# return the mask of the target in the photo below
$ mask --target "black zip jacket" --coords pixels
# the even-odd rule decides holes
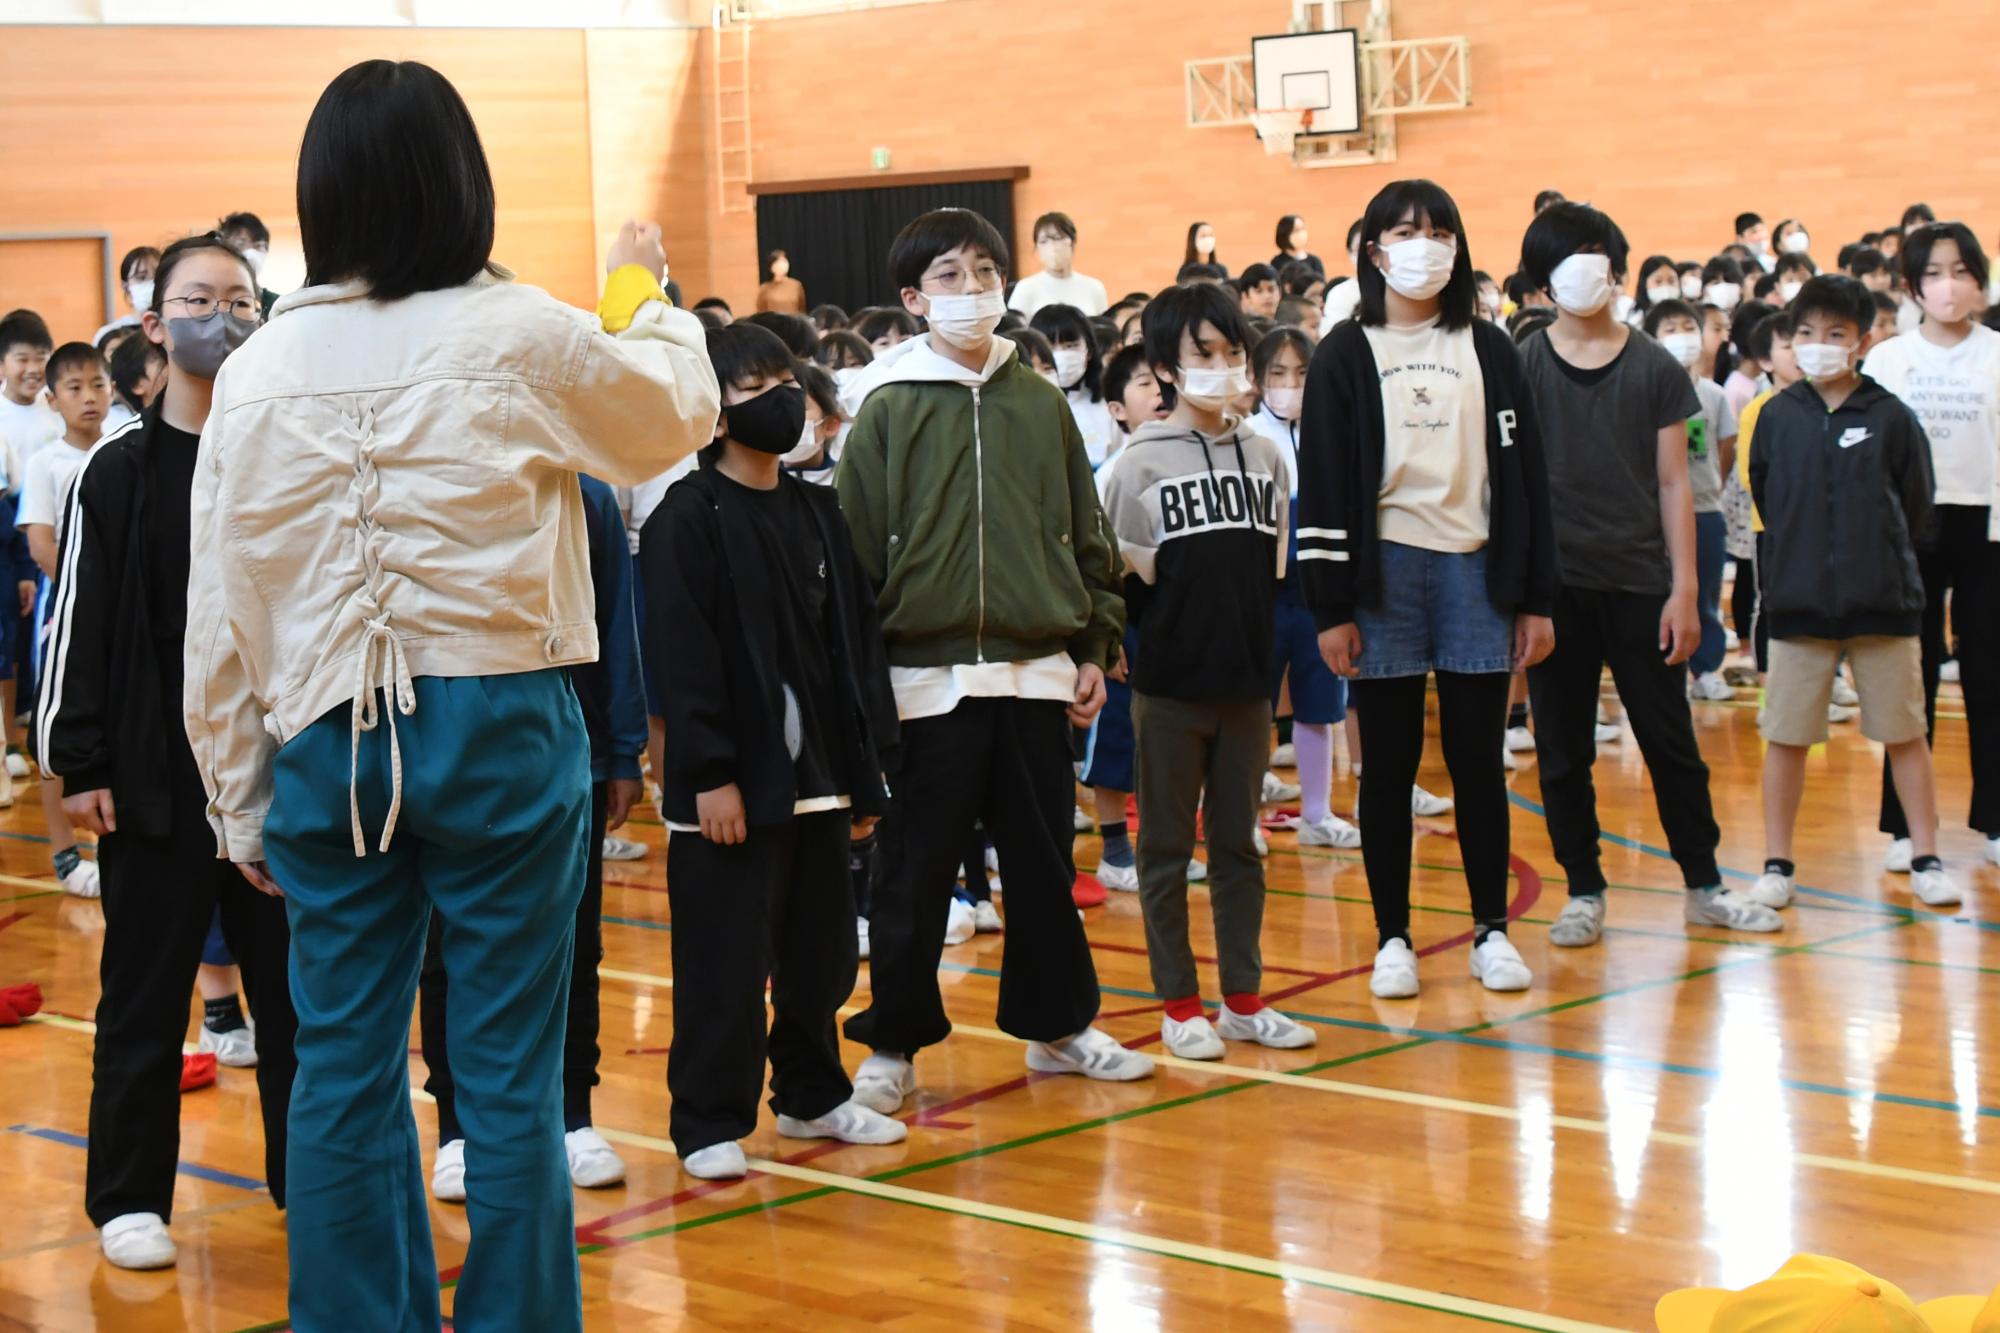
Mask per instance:
[[[78,475],[62,541],[35,721],[37,756],[45,774],[62,777],[66,795],[110,788],[121,831],[162,838],[170,833],[172,774],[193,770],[179,699],[163,699],[149,603],[143,522],[147,504],[148,460],[159,418],[158,404],[96,446]]]
[[[748,513],[712,471],[716,455],[708,449],[699,468],[673,486],[642,528],[640,564],[646,601],[643,658],[665,713],[664,817],[672,823],[697,824],[696,795],[734,782],[740,788],[749,826],[781,824],[794,818],[797,770],[785,740],[783,684],[777,673],[778,575],[768,567]],[[898,743],[898,718],[874,596],[860,570],[835,492],[781,475],[780,484],[805,495],[827,555],[830,655],[835,687],[845,696],[826,711],[831,764],[856,817],[886,813],[885,759]]]
[[[1308,370],[1299,440],[1298,561],[1306,600],[1321,631],[1353,621],[1356,606],[1379,608],[1382,596],[1377,522],[1386,436],[1378,368],[1360,323],[1346,320],[1321,340]],[[1484,385],[1490,499],[1487,556],[1488,595],[1495,608],[1506,614],[1550,615],[1560,578],[1541,435],[1530,392],[1514,345],[1503,329],[1476,318],[1470,328]]]
[[[1757,568],[1773,637],[1839,639],[1870,635],[1918,636],[1926,600],[1915,548],[1928,540],[1933,517],[1934,482],[1927,436],[1908,406],[1864,374],[1853,393],[1831,413],[1811,383],[1802,381],[1768,399],[1757,416],[1748,466],[1752,495],[1764,524],[1764,549]]]

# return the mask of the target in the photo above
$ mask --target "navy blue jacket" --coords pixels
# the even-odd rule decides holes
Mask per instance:
[[[615,778],[639,779],[640,761],[648,742],[647,711],[643,692],[632,562],[626,530],[612,487],[588,475],[580,477],[585,510],[599,647],[598,661],[573,665],[571,676],[584,716],[590,742],[593,783]]]

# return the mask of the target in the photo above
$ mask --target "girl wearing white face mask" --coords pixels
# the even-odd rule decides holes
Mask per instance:
[[[1727,313],[1733,311],[1746,295],[1744,269],[1735,260],[1725,256],[1715,256],[1702,268],[1702,299]]]
[[[1737,420],[1722,388],[1700,372],[1705,340],[1703,313],[1677,299],[1655,305],[1647,315],[1644,329],[1687,370],[1700,402],[1700,410],[1688,420],[1688,466],[1696,533],[1700,644],[1690,660],[1692,698],[1714,701],[1732,700],[1735,692],[1720,675],[1727,647],[1720,597],[1728,528],[1723,511],[1723,479],[1733,473]]]
[[[1939,665],[1945,657],[1944,610],[1947,588],[1965,701],[1973,780],[1969,823],[1986,837],[1987,859],[2000,863],[2000,524],[2000,344],[2000,336],[1981,322],[1990,263],[1974,234],[1961,222],[1920,225],[1905,236],[1900,257],[1908,288],[1924,313],[1920,326],[1868,350],[1865,372],[1914,410],[1929,439],[1935,478],[1937,542],[1917,555],[1928,601],[1920,636],[1927,706],[1934,717]],[[1889,868],[1909,869],[1908,824],[1885,772],[1880,828],[1893,838]]]
[[[1456,204],[1430,181],[1408,180],[1387,185],[1367,207],[1358,315],[1323,340],[1308,371],[1300,443],[1299,563],[1305,598],[1319,628],[1320,653],[1335,673],[1346,677],[1366,756],[1356,813],[1380,941],[1370,988],[1381,999],[1403,999],[1418,993],[1417,962],[1409,932],[1413,789],[1424,748],[1426,680],[1436,676],[1442,749],[1452,779],[1474,921],[1473,975],[1491,991],[1524,990],[1530,971],[1506,936],[1509,830],[1503,760],[1511,672],[1542,660],[1552,643],[1548,614],[1556,591],[1555,549],[1539,431],[1518,356],[1506,332],[1477,316],[1475,283]]]
[[[1630,319],[1636,326],[1644,320],[1651,309],[1662,302],[1683,299],[1677,265],[1670,257],[1656,254],[1645,260],[1640,269],[1637,293]]]
[[[1066,213],[1050,212],[1037,218],[1032,232],[1042,271],[1018,281],[1009,299],[1009,308],[1031,318],[1044,306],[1067,303],[1090,318],[1104,313],[1108,306],[1108,295],[1101,280],[1074,271],[1078,232],[1076,224]]]
[[[1215,229],[1206,221],[1197,221],[1190,225],[1187,233],[1183,264],[1199,263],[1212,266],[1219,270],[1221,278],[1226,279],[1230,276],[1227,267],[1220,262],[1217,246]]]
[[[128,251],[121,260],[119,271],[121,289],[129,305],[129,312],[100,327],[92,338],[93,344],[102,346],[105,335],[113,330],[140,325],[143,312],[151,307],[154,290],[154,275],[161,257],[161,250],[150,246],[141,246]]]
[[[1796,219],[1787,218],[1779,223],[1773,231],[1772,238],[1776,253],[1781,257],[1788,254],[1806,254],[1810,248],[1810,237],[1803,224]]]
[[[1601,939],[1606,905],[1591,768],[1596,756],[1595,730],[1600,680],[1608,664],[1645,757],[1662,821],[1688,890],[1683,913],[1690,924],[1775,932],[1781,923],[1772,909],[1722,891],[1715,855],[1719,834],[1687,700],[1684,663],[1700,645],[1701,623],[1687,423],[1702,407],[1684,366],[1648,336],[1611,320],[1608,285],[1622,277],[1630,249],[1615,221],[1587,204],[1561,204],[1539,213],[1523,238],[1521,267],[1528,280],[1547,285],[1560,309],[1556,323],[1521,348],[1546,440],[1563,584],[1555,601],[1556,650],[1528,674],[1543,790],[1553,848],[1569,879],[1570,899],[1549,931],[1552,944],[1585,947]]]
[[[1094,469],[1106,459],[1117,429],[1104,402],[1101,387],[1102,366],[1096,339],[1083,310],[1069,304],[1045,305],[1032,316],[1030,328],[1046,337],[1051,347],[1057,387],[1064,391]]]

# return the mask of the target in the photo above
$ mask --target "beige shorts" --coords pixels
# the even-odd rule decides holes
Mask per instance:
[[[1868,636],[1839,640],[1801,638],[1771,639],[1762,734],[1769,743],[1806,747],[1828,739],[1828,711],[1835,674],[1843,652],[1849,660],[1861,711],[1860,730],[1867,739],[1889,746],[1924,737],[1927,731],[1918,637],[1912,636]]]

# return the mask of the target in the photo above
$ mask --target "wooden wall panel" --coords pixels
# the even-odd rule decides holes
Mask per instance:
[[[118,251],[211,227],[222,212],[244,208],[262,215],[274,232],[271,284],[282,291],[301,281],[294,199],[297,148],[310,110],[331,78],[354,62],[376,57],[421,60],[445,72],[465,96],[483,136],[499,195],[497,258],[568,301],[593,305],[596,293],[584,39],[579,31],[82,27],[23,27],[0,31],[0,231],[102,229],[111,231]]]
[[[35,239],[0,238],[0,313],[24,306],[37,312],[47,321],[56,345],[75,340],[87,340],[110,318],[104,310],[103,281],[104,272],[103,243],[94,238]],[[114,315],[125,313],[121,298]]]
[[[595,254],[600,270],[607,242],[626,218],[660,221],[671,274],[690,302],[711,285],[708,225],[716,205],[705,138],[706,108],[702,66],[709,56],[710,35],[704,30],[596,30],[585,34],[588,65],[593,208],[598,221]]]

